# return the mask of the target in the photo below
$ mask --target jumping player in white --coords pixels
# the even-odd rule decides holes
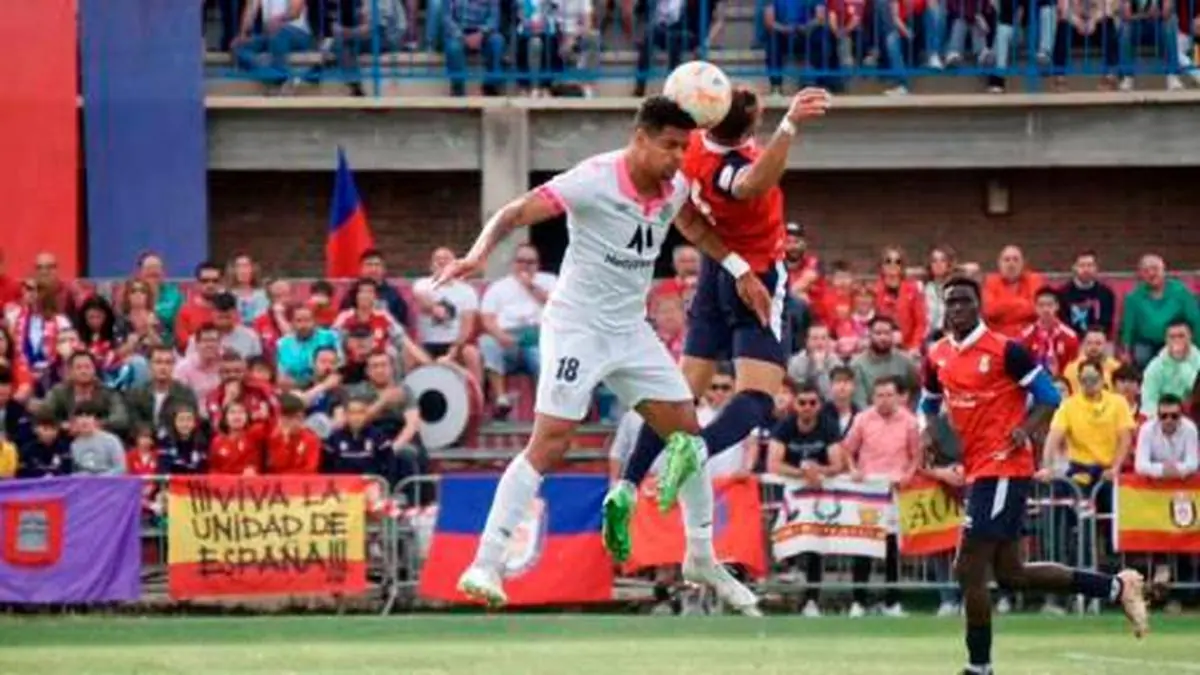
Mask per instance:
[[[704,253],[736,272],[738,295],[765,320],[772,297],[744,260],[730,253],[689,200],[689,185],[679,170],[695,121],[667,97],[646,98],[639,109],[631,142],[625,149],[592,157],[504,207],[488,221],[469,253],[444,268],[434,283],[467,276],[479,270],[494,247],[511,232],[567,213],[569,242],[558,281],[546,305],[540,336],[542,367],[537,389],[534,429],[526,449],[510,462],[499,482],[474,561],[457,584],[464,594],[493,606],[507,604],[501,571],[511,536],[536,497],[544,474],[558,464],[568,449],[572,433],[586,415],[594,389],[603,381],[626,404],[635,408],[660,437],[699,433],[692,392],[669,352],[646,322],[646,303],[655,263],[672,222]],[[702,471],[679,488],[689,555],[682,569],[687,580],[711,586],[728,605],[743,613],[758,614],[756,596],[718,563],[712,544],[712,485]]]

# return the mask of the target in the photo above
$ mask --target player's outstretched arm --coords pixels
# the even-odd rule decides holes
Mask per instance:
[[[769,324],[771,312],[772,296],[744,258],[730,251],[711,226],[706,214],[699,211],[702,207],[693,202],[687,202],[674,221],[676,226],[685,238],[708,257],[721,263],[722,267],[735,278],[738,294],[742,299],[754,312],[764,326]]]
[[[810,119],[823,116],[831,104],[831,96],[828,91],[818,88],[805,88],[795,95],[783,120],[758,158],[731,178],[732,185],[727,188],[736,199],[743,200],[758,197],[777,185],[786,169],[787,160],[792,140],[798,132],[798,125]]]
[[[489,218],[466,256],[456,260],[442,269],[433,281],[435,287],[454,279],[470,276],[482,267],[491,253],[502,240],[517,229],[534,225],[560,215],[563,210],[562,205],[539,189],[531,191],[508,203]]]

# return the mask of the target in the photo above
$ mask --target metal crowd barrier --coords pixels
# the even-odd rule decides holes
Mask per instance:
[[[924,557],[901,557],[899,581],[890,584],[882,580],[881,561],[874,561],[870,581],[861,585],[851,582],[852,557],[846,556],[823,556],[823,582],[809,585],[795,559],[777,560],[770,556],[770,569],[767,578],[753,585],[758,592],[787,599],[801,596],[811,589],[821,593],[842,593],[860,588],[872,594],[894,590],[906,594],[937,591],[944,599],[957,598],[957,585],[952,576],[952,552]],[[1072,480],[1057,479],[1037,486],[1028,506],[1029,559],[1059,562],[1075,567],[1094,568],[1096,557],[1091,549],[1097,518],[1089,495],[1085,495]],[[440,476],[415,476],[399,482],[392,493],[401,508],[396,523],[397,576],[384,608],[385,614],[396,608],[408,609],[420,604],[415,592],[436,519],[437,490],[440,484]],[[769,475],[760,480],[764,537],[763,545],[769,553],[771,527],[782,505],[782,494],[778,481]],[[649,589],[651,584],[643,578],[619,578],[617,589]],[[1017,604],[1030,604],[1030,598],[1016,597]],[[421,504],[411,501],[414,494],[421,496]],[[1070,605],[1082,609],[1082,603],[1074,602]]]
[[[1050,0],[929,0],[913,13],[914,1],[901,0],[899,16],[893,14],[891,0],[862,0],[823,4],[803,2],[792,19],[801,30],[774,30],[788,17],[774,17],[772,0],[699,0],[691,16],[672,17],[669,3],[631,0],[596,5],[597,18],[590,27],[557,6],[547,14],[525,14],[540,3],[499,1],[477,45],[443,26],[461,16],[459,0],[308,0],[298,38],[287,41],[293,52],[286,67],[293,79],[304,82],[370,82],[378,92],[382,83],[401,80],[445,81],[450,78],[520,87],[608,81],[641,81],[659,78],[684,59],[706,58],[719,62],[736,77],[814,83],[840,89],[852,78],[874,78],[891,85],[906,85],[910,76],[988,77],[992,86],[1002,85],[1004,77],[1018,79],[1025,90],[1038,90],[1046,77],[1170,75],[1197,80],[1197,0],[1180,0],[1163,14],[1157,2],[1132,4],[1140,14],[1130,14],[1110,3],[1086,3],[1096,15],[1085,21],[1094,28],[1076,29],[1068,15],[1080,9],[1083,0],[1065,2],[1066,13]],[[235,42],[245,0],[210,0],[205,25],[211,74],[219,78],[272,79],[279,71],[241,55]],[[369,30],[357,37],[344,37],[346,29],[362,25],[365,16]]]
[[[391,493],[386,478],[369,475],[363,477],[372,484],[367,491],[367,513],[365,538],[368,588],[387,605],[387,599],[394,593],[399,565],[399,550],[396,543],[397,521],[392,516],[390,505]],[[142,583],[142,603],[165,602],[168,598],[167,584],[168,572],[168,521],[170,515],[166,498],[170,475],[145,476],[140,536],[142,547],[141,579]]]
[[[1138,569],[1150,579],[1157,577],[1160,581],[1169,582],[1168,602],[1200,598],[1200,555],[1153,553],[1119,553],[1114,550],[1113,543],[1114,510],[1116,485],[1109,480],[1102,480],[1095,485],[1089,495],[1090,502],[1096,507],[1089,534],[1089,553],[1094,566],[1102,570],[1111,571],[1126,568]]]

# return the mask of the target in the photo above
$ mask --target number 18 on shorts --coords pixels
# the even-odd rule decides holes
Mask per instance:
[[[535,412],[563,419],[581,421],[587,416],[597,386],[603,382],[627,407],[645,400],[670,401],[690,401],[693,397],[674,359],[648,325],[644,325],[629,333],[604,333],[585,327],[567,329],[543,324],[540,337],[541,373],[537,387]]]

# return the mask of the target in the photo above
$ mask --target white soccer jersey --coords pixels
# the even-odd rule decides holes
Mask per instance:
[[[662,197],[650,200],[640,198],[630,178],[623,150],[593,156],[537,189],[542,196],[552,201],[566,214],[569,240],[557,284],[550,296],[543,320],[546,325],[584,327],[610,333],[627,333],[645,325],[647,295],[652,282],[654,266],[672,223],[688,199],[687,183],[681,172],[663,186]]]

